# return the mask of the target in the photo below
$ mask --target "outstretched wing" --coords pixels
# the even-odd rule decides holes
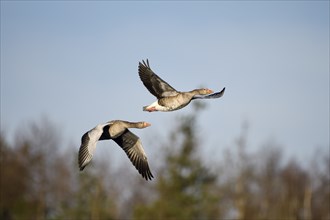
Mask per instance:
[[[94,151],[95,151],[97,142],[101,139],[105,139],[106,135],[105,129],[108,129],[109,127],[108,123],[104,123],[106,124],[102,124],[98,125],[94,128],[84,134],[81,139],[81,145],[79,149],[78,158],[78,163],[80,170],[83,170],[89,163],[92,159]]]
[[[203,96],[195,96],[191,99],[211,99],[218,98],[222,97],[225,91],[225,88],[224,88],[219,92],[217,92],[209,95]]]
[[[79,167],[81,171],[85,168],[92,159],[94,151],[96,147],[96,141],[92,140],[95,138],[90,138],[90,132],[86,132],[82,137],[81,141],[81,145],[79,149],[78,157],[78,161]]]
[[[147,180],[152,180],[153,176],[149,168],[147,157],[145,153],[141,142],[138,136],[137,136],[131,132],[127,129],[126,129],[123,134],[113,140],[123,149],[132,163],[138,171],[142,176],[144,178]]]
[[[139,62],[139,66],[138,70],[140,78],[143,83],[150,93],[157,97],[159,99],[165,97],[178,95],[178,91],[176,90],[152,71],[149,65],[148,58],[146,63],[143,59],[141,64],[141,62]]]

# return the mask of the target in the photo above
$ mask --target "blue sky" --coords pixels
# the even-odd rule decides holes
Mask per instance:
[[[149,104],[155,99],[144,87],[138,76],[137,70],[138,62],[147,57],[153,70],[176,89],[184,91],[204,86],[217,91],[226,86],[226,93],[222,99],[207,101],[208,107],[200,116],[200,132],[203,150],[207,156],[211,151],[213,159],[220,157],[224,149],[230,147],[241,131],[241,125],[246,120],[249,124],[248,139],[249,145],[257,148],[268,141],[274,140],[282,146],[285,153],[303,160],[309,157],[317,147],[327,152],[329,147],[329,1],[233,1],[211,1],[207,2],[191,1],[174,2],[154,1],[123,2],[115,1],[53,1],[49,2],[33,1],[1,1],[1,130],[11,136],[19,126],[27,122],[45,116],[63,128],[62,135],[79,147],[81,135],[99,123],[114,119],[137,121],[144,120],[153,124],[149,129],[135,131],[143,140],[147,152],[153,151],[154,136],[166,136],[178,116],[191,112],[191,105],[177,112],[163,113],[142,113],[142,106]]]

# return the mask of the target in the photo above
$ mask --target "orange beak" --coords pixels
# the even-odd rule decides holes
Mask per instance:
[[[209,89],[207,89],[208,94],[212,94],[213,92],[213,90]]]
[[[144,127],[148,127],[152,125],[151,124],[147,122],[144,122]]]

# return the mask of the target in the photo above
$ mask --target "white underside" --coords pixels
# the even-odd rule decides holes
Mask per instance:
[[[171,109],[167,107],[162,106],[158,104],[158,100],[149,105],[145,107],[144,108],[145,111],[148,111],[148,109],[153,108],[154,108],[158,111],[171,111]]]

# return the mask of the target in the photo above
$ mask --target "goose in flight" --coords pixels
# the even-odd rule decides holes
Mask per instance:
[[[149,63],[147,58],[146,63],[143,59],[139,64],[138,70],[140,79],[151,94],[155,96],[158,100],[151,104],[143,107],[143,111],[147,111],[151,112],[156,111],[164,111],[164,112],[177,110],[182,108],[188,105],[192,100],[197,99],[207,99],[220,98],[225,93],[225,88],[222,89],[222,91],[214,93],[212,90],[204,88],[200,89],[195,89],[191,91],[187,92],[182,92],[178,91],[171,86],[152,71],[149,64]]]
[[[97,126],[84,134],[81,139],[81,145],[79,151],[78,157],[78,161],[79,167],[81,171],[88,165],[92,158],[98,141],[111,139],[117,143],[125,152],[132,163],[145,180],[151,180],[153,176],[149,168],[148,160],[139,137],[132,133],[128,128],[139,128],[139,129],[148,127],[150,124],[146,122],[131,122],[119,120],[114,120],[106,123],[97,125]]]

